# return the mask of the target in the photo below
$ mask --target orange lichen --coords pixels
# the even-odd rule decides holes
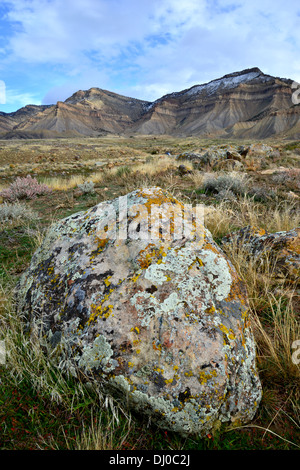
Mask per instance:
[[[144,204],[148,211],[149,216],[151,213],[151,206],[153,205],[172,204],[175,206],[180,206],[182,210],[184,206],[184,205],[175,198],[171,197],[173,196],[168,196],[161,191],[162,190],[157,190],[157,192],[153,194],[153,191],[149,198],[149,195],[146,191],[143,190],[139,191],[137,195],[140,197],[144,198],[147,200]]]
[[[162,346],[161,344],[156,342],[157,341],[153,341],[152,344],[153,349],[156,350],[160,351],[162,350]]]
[[[213,253],[220,254],[220,252],[217,247],[213,245],[209,242],[206,242],[204,246],[203,247],[204,250],[209,250],[213,252]]]

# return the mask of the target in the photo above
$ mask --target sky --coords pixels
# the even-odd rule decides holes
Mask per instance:
[[[300,0],[83,0],[0,0],[0,111],[12,112],[28,104],[54,104],[58,101],[63,101],[77,91],[97,87],[142,100],[153,101],[168,93],[178,91],[219,78],[226,74],[257,66],[267,74],[300,82]]]

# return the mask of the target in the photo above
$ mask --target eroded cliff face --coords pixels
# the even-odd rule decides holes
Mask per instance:
[[[29,108],[23,113],[19,111],[8,115],[2,113],[0,117],[0,131],[5,132],[10,131],[17,136],[21,133],[28,136],[37,132],[46,132],[55,135],[93,136],[107,133],[118,134],[134,134],[157,135],[165,134],[183,137],[193,135],[208,137],[266,138],[275,135],[299,136],[299,105],[293,103],[292,98],[293,93],[292,80],[276,78],[265,74],[256,68],[230,74],[202,85],[196,85],[186,90],[164,96],[152,103],[119,95],[110,91],[93,88],[85,91],[80,90],[64,101],[52,106]]]
[[[30,121],[31,117],[45,110],[52,106],[42,105],[33,105],[29,104],[12,113],[8,113],[0,112],[0,133],[2,133],[10,131],[20,124],[20,123]]]
[[[96,135],[102,132],[111,133],[122,133],[135,120],[139,118],[144,111],[144,102],[139,100],[128,98],[103,90],[93,88],[85,92],[81,91],[77,92],[64,102],[59,102],[53,106],[23,122],[14,129],[17,131],[24,131],[28,132],[32,131],[43,130],[54,131],[58,133],[62,133],[66,132],[80,135],[91,136]]]
[[[183,136],[188,135],[201,135],[209,137],[232,137],[236,136],[241,137],[264,138],[285,131],[294,126],[299,119],[299,114],[292,102],[292,89],[289,82],[265,75],[256,68],[254,72],[249,71],[241,72],[240,75],[233,74],[205,85],[196,86],[182,92],[169,95],[158,100],[151,106],[147,114],[143,116],[142,120],[134,125],[135,132],[143,134],[160,134],[164,130],[167,134]]]

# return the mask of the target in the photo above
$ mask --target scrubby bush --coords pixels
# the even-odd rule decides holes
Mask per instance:
[[[298,168],[294,168],[281,172],[275,173],[272,177],[273,182],[279,185],[284,184],[291,188],[298,189],[299,191],[300,187],[300,169]]]
[[[9,202],[13,202],[20,199],[31,199],[35,198],[40,195],[46,194],[52,191],[46,184],[40,184],[36,178],[32,178],[29,174],[27,177],[17,177],[15,181],[7,188],[3,190],[0,194],[3,198],[8,200]]]
[[[238,173],[233,172],[216,175],[208,175],[204,178],[203,185],[205,192],[206,193],[220,194],[223,191],[230,191],[236,195],[242,195],[246,193],[247,189],[248,181],[245,175]]]
[[[16,220],[24,220],[28,221],[33,220],[38,218],[38,214],[33,211],[31,207],[26,206],[26,204],[17,202],[10,204],[5,202],[0,205],[0,224],[10,223]]]
[[[276,192],[273,190],[266,189],[265,187],[259,186],[254,186],[248,191],[248,196],[252,197],[256,201],[266,202],[276,197]]]
[[[229,189],[222,189],[216,196],[217,199],[219,200],[228,201],[232,201],[236,200],[236,195]]]
[[[78,185],[78,187],[84,195],[85,194],[91,194],[95,193],[94,185],[93,181],[86,181],[83,183]]]

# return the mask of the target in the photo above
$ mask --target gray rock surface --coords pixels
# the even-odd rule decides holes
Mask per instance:
[[[17,291],[17,313],[26,315],[28,332],[49,342],[61,357],[60,367],[76,375],[79,370],[100,384],[106,393],[118,398],[138,412],[151,417],[152,422],[163,428],[183,434],[207,434],[224,422],[240,424],[250,421],[254,416],[261,398],[261,387],[255,364],[255,345],[250,326],[246,290],[233,267],[202,224],[191,223],[197,238],[177,236],[173,224],[167,237],[168,223],[181,215],[190,216],[189,208],[159,188],[135,190],[126,196],[127,212],[123,211],[125,198],[102,203],[84,212],[80,212],[60,221],[51,227],[41,246],[34,255],[28,269],[21,277]],[[153,217],[153,208],[164,204],[175,212],[163,221],[161,227],[163,238],[152,239],[148,231],[159,228],[157,218]],[[115,237],[115,228],[122,237]]]

